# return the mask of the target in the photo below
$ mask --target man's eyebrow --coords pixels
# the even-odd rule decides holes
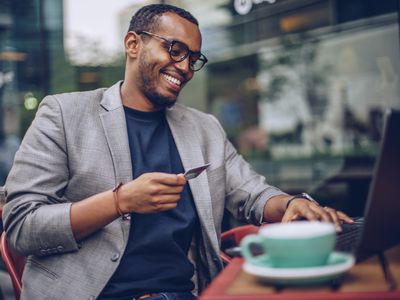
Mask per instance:
[[[192,50],[188,45],[188,44],[181,40],[177,38],[173,38],[166,36],[165,38],[170,42],[176,41],[174,42],[179,42],[187,46],[188,48],[192,53],[199,54],[201,53],[201,49],[196,51]]]

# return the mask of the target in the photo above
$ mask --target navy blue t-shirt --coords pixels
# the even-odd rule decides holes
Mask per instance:
[[[169,292],[190,291],[194,288],[191,278],[194,272],[194,268],[187,257],[189,247],[194,233],[194,229],[197,221],[197,216],[191,192],[187,183],[182,193],[177,208],[162,212],[146,214],[132,213],[129,239],[126,250],[116,271],[102,292],[100,298],[113,299],[123,299],[127,296],[131,298],[144,293],[165,291]],[[143,112],[124,107],[128,131],[130,148],[132,160],[133,178],[137,178],[144,173],[150,172],[183,173],[184,171],[177,149],[165,116],[165,111],[151,112]]]

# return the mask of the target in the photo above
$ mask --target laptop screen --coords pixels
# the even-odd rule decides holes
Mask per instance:
[[[358,258],[362,258],[379,253],[399,243],[400,243],[400,111],[394,110],[386,111],[383,135],[378,156],[376,160],[373,176],[364,213],[364,224],[360,242],[357,248],[356,254]]]

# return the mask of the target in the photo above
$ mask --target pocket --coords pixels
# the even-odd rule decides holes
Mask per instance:
[[[32,273],[37,272],[41,273],[42,274],[51,279],[55,280],[59,278],[59,275],[58,275],[54,272],[50,270],[45,266],[37,261],[33,258],[32,257],[28,257],[26,261],[26,265],[25,268],[29,268]]]

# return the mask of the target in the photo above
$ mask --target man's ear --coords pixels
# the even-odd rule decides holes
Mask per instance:
[[[136,32],[130,31],[126,34],[126,35],[124,40],[125,50],[127,57],[136,58],[138,54],[141,41],[139,36]]]

